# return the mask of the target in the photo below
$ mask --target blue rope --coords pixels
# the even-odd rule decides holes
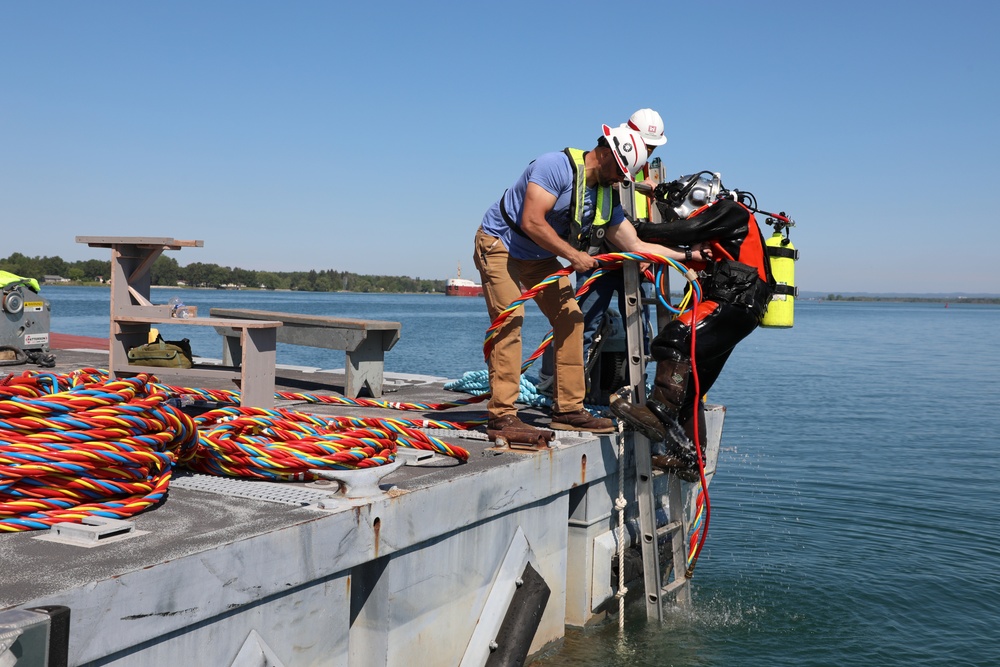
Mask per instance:
[[[452,391],[462,392],[477,396],[490,392],[487,370],[465,372],[460,379],[450,381],[444,385],[444,389]],[[552,402],[550,398],[539,393],[535,385],[527,377],[522,375],[520,379],[518,402],[534,407],[541,407],[550,406]]]
[[[483,370],[465,372],[461,378],[447,382],[443,388],[446,390],[466,393],[478,396],[489,393],[488,370]],[[536,384],[523,375],[520,379],[519,394],[517,402],[533,407],[552,407],[552,399],[538,391]],[[602,416],[607,414],[607,406],[585,405],[586,409],[594,415]],[[652,390],[652,382],[646,382],[646,395],[650,394]]]

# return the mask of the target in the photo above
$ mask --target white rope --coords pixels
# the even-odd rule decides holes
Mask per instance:
[[[618,451],[618,494],[614,506],[618,513],[617,538],[618,564],[618,588],[616,595],[618,602],[618,618],[619,636],[623,638],[625,619],[625,597],[628,591],[625,585],[625,511],[627,504],[624,495],[625,471],[625,447],[624,426],[622,421],[616,419]]]

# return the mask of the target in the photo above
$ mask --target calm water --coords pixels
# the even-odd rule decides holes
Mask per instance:
[[[570,635],[562,652],[539,662],[539,666],[954,665],[1000,665],[1000,504],[995,499],[996,480],[1000,475],[1000,347],[1000,306],[799,302],[793,330],[759,330],[737,348],[710,398],[729,406],[719,472],[711,488],[713,509],[710,535],[694,578],[692,611],[672,613],[662,628],[647,625],[642,605],[630,607],[626,637],[619,639],[616,625]],[[410,295],[319,294],[154,290],[154,302],[178,296],[205,315],[210,304],[401,321],[402,338],[386,359],[387,370],[457,377],[464,371],[484,368],[480,348],[488,320],[482,300]],[[53,303],[52,330],[83,335],[107,336],[108,292],[97,288],[46,287],[43,294]],[[318,361],[316,349],[279,346],[279,362],[340,368],[344,354],[332,352]],[[219,356],[220,343],[214,332],[192,327],[183,332],[202,356]],[[536,345],[547,327],[533,305],[529,310],[525,348]]]
[[[353,318],[398,321],[402,323],[402,337],[386,357],[386,370],[459,378],[465,371],[486,369],[482,354],[484,331],[490,325],[483,300],[478,298],[446,298],[442,295],[415,295],[241,291],[153,289],[150,298],[155,303],[167,303],[170,298],[178,297],[187,305],[198,306],[198,315],[207,316],[211,307],[245,308]],[[61,333],[105,337],[109,335],[109,290],[104,288],[46,286],[42,294],[52,302],[52,330]],[[278,343],[277,363],[326,368],[343,368],[345,359],[342,351],[317,349]],[[167,339],[186,337],[191,340],[194,353],[199,356],[221,358],[222,340],[211,327],[171,327],[162,331]],[[534,308],[527,318],[526,345],[537,346],[548,327],[544,317]]]

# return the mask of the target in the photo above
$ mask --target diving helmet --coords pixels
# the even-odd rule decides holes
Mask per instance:
[[[723,189],[720,174],[704,171],[695,174],[681,177],[673,181],[658,184],[653,192],[662,219],[666,222],[686,218],[694,211],[716,200]]]

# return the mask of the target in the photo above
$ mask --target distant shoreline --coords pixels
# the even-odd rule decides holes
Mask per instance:
[[[799,296],[798,301],[827,302],[892,302],[903,303],[912,302],[916,303],[981,304],[1000,305],[1000,297],[958,296],[911,296],[847,295],[831,294],[826,296],[812,295],[807,297]],[[320,293],[359,294],[404,294],[445,296],[445,292],[407,292],[373,291],[365,292],[345,290],[337,290],[322,292],[311,292],[307,290],[275,289],[271,290],[252,287],[242,287],[238,289],[232,289],[209,287],[150,285],[153,290],[192,290],[225,292],[230,291]],[[63,282],[61,283],[43,283],[42,287],[50,286],[73,287],[100,287],[109,288],[109,283],[83,282]],[[681,294],[671,294],[672,297],[680,298]]]
[[[800,298],[799,300],[824,301],[837,302],[843,301],[852,302],[904,302],[960,304],[964,303],[975,304],[1000,304],[1000,297],[966,297],[962,296],[954,297],[925,297],[885,296],[851,296],[831,295],[826,297],[816,297],[805,299]]]
[[[234,291],[257,292],[269,292],[282,293],[291,292],[307,294],[312,293],[367,294],[403,294],[426,295],[438,295],[445,296],[444,292],[429,291],[425,292],[385,291],[387,290],[365,292],[345,290],[317,291],[301,290],[294,290],[286,288],[264,289],[256,287],[226,288],[187,286],[150,285],[150,290],[190,290],[228,292]],[[42,291],[47,287],[97,287],[110,288],[110,283],[86,282],[71,282],[41,283]]]

